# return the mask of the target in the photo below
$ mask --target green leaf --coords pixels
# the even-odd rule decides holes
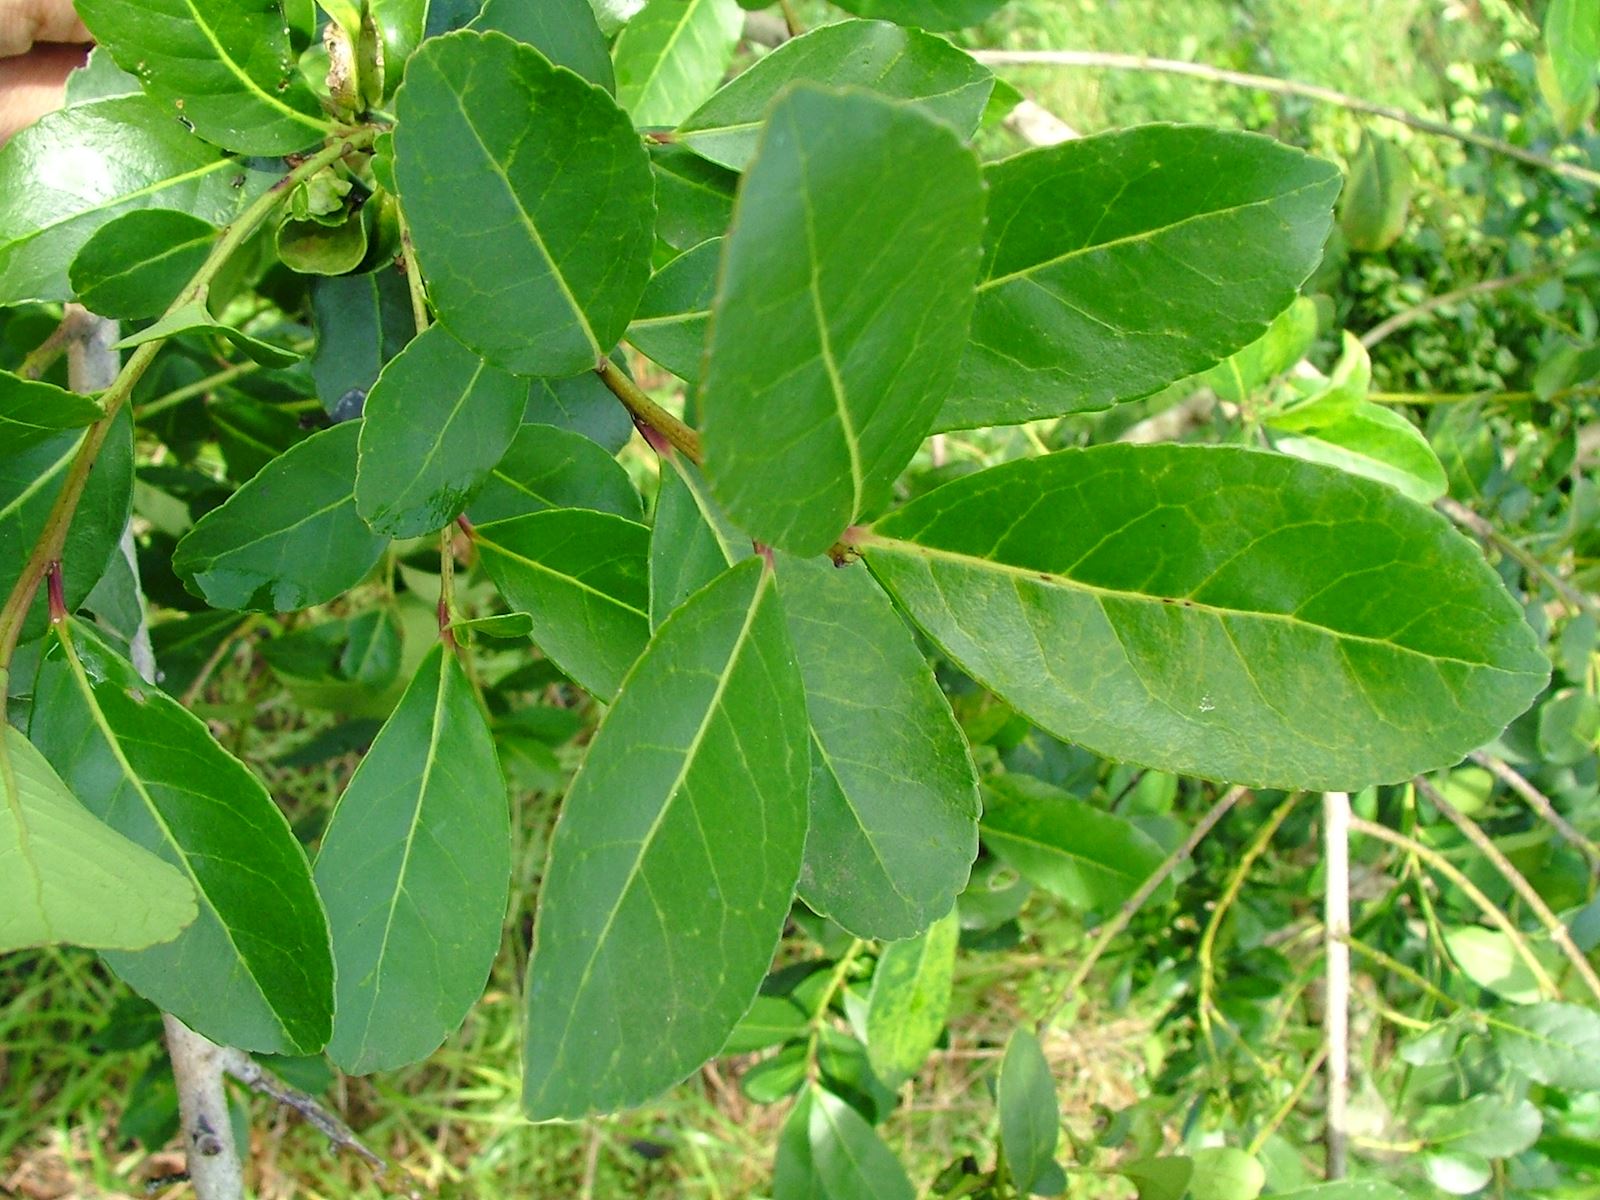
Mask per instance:
[[[543,0],[531,4],[524,0],[489,0],[467,28],[482,31],[497,31],[536,48],[555,65],[569,68],[584,78],[614,94],[617,89],[610,52],[588,0]]]
[[[1343,334],[1343,343],[1340,357],[1327,379],[1316,376],[1308,392],[1291,403],[1267,414],[1265,423],[1275,431],[1302,432],[1336,425],[1357,413],[1365,402],[1371,386],[1372,371],[1369,354],[1359,339],[1347,330]]]
[[[1139,1160],[1118,1166],[1116,1170],[1135,1184],[1138,1200],[1183,1200],[1188,1194],[1188,1186],[1194,1174],[1194,1163],[1190,1158],[1179,1156],[1165,1156]]]
[[[579,508],[609,513],[637,522],[642,520],[642,500],[621,464],[593,441],[576,433],[546,425],[523,424],[508,449],[489,475],[467,510],[471,522],[482,524],[555,508]]]
[[[67,80],[64,106],[77,106],[100,99],[139,94],[142,90],[138,78],[117,66],[103,47],[93,47],[84,66],[72,70]]]
[[[1384,483],[1420,504],[1430,504],[1448,492],[1448,482],[1445,471],[1427,438],[1405,416],[1381,405],[1363,402],[1349,415],[1306,436],[1281,436],[1273,440],[1277,449],[1298,458],[1331,466]]]
[[[937,424],[944,429],[1008,423],[1102,408],[1156,391],[1170,382],[1209,367],[1260,337],[1320,260],[1341,178],[1335,166],[1258,135],[1192,126],[1155,125],[1089,137],[1023,153],[988,166],[988,233],[970,344]]]
[[[1020,1192],[1030,1193],[1050,1175],[1060,1134],[1061,1116],[1053,1078],[1036,1034],[1030,1029],[1019,1026],[1009,1040],[1001,1066],[997,1094],[1000,1122],[1000,1136],[1008,1172]]]
[[[1542,1118],[1538,1109],[1526,1099],[1512,1101],[1493,1094],[1480,1094],[1461,1104],[1432,1106],[1424,1110],[1413,1123],[1414,1131],[1430,1148],[1491,1158],[1507,1157],[1518,1154],[1534,1144],[1542,1128]]]
[[[800,554],[821,553],[860,515],[886,503],[891,485],[923,439],[955,370],[968,321],[983,218],[983,195],[976,160],[948,127],[906,106],[859,92],[839,93],[797,85],[774,106],[758,156],[746,175],[724,258],[700,400],[707,476],[730,518],[760,541]]]
[[[225,157],[171,120],[154,101],[142,95],[107,99],[48,114],[0,147],[0,194],[7,198],[0,210],[0,304],[71,298],[67,267],[91,236],[114,217],[138,209],[176,209],[217,226],[225,225],[275,180],[277,175]]]
[[[175,941],[141,951],[106,953],[108,965],[136,991],[214,1041],[252,1051],[310,1054],[324,1046],[331,1028],[333,975],[326,922],[303,850],[262,782],[215,741],[203,722],[138,674],[81,624],[53,640],[40,673],[33,716],[33,739],[75,794],[112,827],[178,867],[194,886],[201,910],[195,922]]]
[[[382,39],[385,93],[392,93],[400,83],[405,64],[425,35],[430,6],[429,0],[367,0],[367,9]],[[551,3],[537,6],[523,6],[530,8],[552,7]]]
[[[617,453],[633,437],[634,427],[626,410],[591,368],[577,375],[564,379],[534,379],[532,384],[523,422],[545,424],[583,435],[598,444],[609,453]]]
[[[695,247],[674,259],[651,278],[627,331],[627,341],[662,367],[692,384],[699,381],[724,240],[718,237]]]
[[[809,1016],[787,996],[759,995],[749,1010],[741,1019],[718,1054],[723,1055],[743,1054],[766,1049],[805,1035],[809,1029]]]
[[[981,828],[984,843],[1030,882],[1083,909],[1112,910],[1130,898],[1166,857],[1155,840],[1126,818],[1098,808],[1041,781],[1022,775],[1003,775],[988,783]],[[1169,897],[1172,890],[1170,882],[1162,886],[1159,899]]]
[[[1531,1004],[1543,999],[1544,994],[1530,968],[1503,932],[1475,926],[1445,927],[1442,936],[1446,947],[1460,969],[1473,983],[1490,990],[1512,1003]]]
[[[686,148],[672,144],[652,144],[649,148],[656,185],[657,215],[655,232],[658,239],[681,251],[687,251],[705,241],[725,233],[730,222],[738,175],[699,156]]]
[[[592,367],[620,339],[647,281],[654,217],[649,157],[627,118],[605,93],[502,34],[461,31],[427,41],[413,57],[395,103],[395,178],[438,319],[469,347],[511,372],[564,377]]]
[[[651,0],[619,35],[614,51],[618,103],[631,114],[637,126],[671,126],[686,118],[716,90],[729,66],[742,31],[744,15],[736,0]]]
[[[1405,1200],[1406,1194],[1391,1184],[1376,1180],[1345,1180],[1321,1184],[1287,1193],[1282,1193],[1276,1200]]]
[[[76,254],[69,270],[69,281],[81,304],[98,314],[117,319],[150,318],[164,311],[201,266],[217,237],[217,230],[207,222],[183,212],[163,209],[145,209],[128,212],[101,226]]]
[[[836,0],[838,6],[863,18],[879,18],[929,30],[954,30],[978,24],[1003,8],[1007,0]]]
[[[1597,78],[1600,74],[1600,10],[1586,0],[1550,0],[1543,28],[1548,66],[1540,72],[1540,83],[1567,132],[1573,131],[1587,112],[1592,112]]]
[[[205,514],[175,548],[171,564],[190,591],[214,607],[258,611],[293,611],[324,603],[357,584],[376,562],[389,540],[373,533],[357,515],[354,490],[359,423],[348,422],[314,434],[275,459],[219,507]]]
[[[498,947],[509,887],[511,843],[506,791],[487,722],[459,660],[437,643],[426,657],[334,809],[315,866],[316,881],[327,909],[337,971],[336,1016],[327,1054],[343,1070],[360,1075],[424,1059],[458,1026],[481,994]]]
[[[48,441],[60,440],[64,431],[80,429],[100,419],[104,414],[98,402],[90,397],[71,392],[49,383],[27,380],[8,372],[0,372],[0,444],[6,445],[8,455],[15,455]]]
[[[1200,1149],[1193,1153],[1193,1173],[1189,1186],[1189,1200],[1256,1200],[1265,1185],[1266,1177],[1264,1169],[1252,1155],[1234,1147],[1220,1146]]]
[[[78,0],[77,11],[98,44],[108,50],[119,66],[137,76],[147,93],[166,104],[202,137],[225,149],[253,155],[277,155],[302,150],[323,140],[330,128],[291,51],[282,4],[276,0],[249,3],[242,0],[143,0],[137,5],[114,0]]]
[[[811,731],[811,819],[799,892],[809,906],[861,937],[907,938],[949,910],[966,883],[977,848],[976,825],[979,809],[974,768],[963,736],[930,668],[894,607],[861,567],[839,569],[826,562],[785,558],[780,561],[779,580],[791,637],[805,684]]]
[[[1385,251],[1396,242],[1404,231],[1412,193],[1412,174],[1409,161],[1403,148],[1364,129],[1359,149],[1351,164],[1349,181],[1339,204],[1339,224],[1348,247],[1356,252],[1373,253]]]
[[[1539,1083],[1558,1088],[1589,1091],[1600,1088],[1600,1014],[1575,1004],[1541,1003],[1511,1010],[1496,1017],[1493,1026],[1495,1046],[1506,1063]]]
[[[773,1190],[774,1200],[912,1200],[916,1193],[899,1161],[860,1114],[840,1097],[814,1086],[801,1095],[784,1126],[780,1136]]]
[[[1264,335],[1203,374],[1202,379],[1222,398],[1241,405],[1258,386],[1287,371],[1303,358],[1316,339],[1318,321],[1315,302],[1303,296],[1297,298],[1273,320]]]
[[[529,392],[527,383],[485,362],[439,326],[431,326],[386,365],[368,396],[361,426],[355,493],[357,510],[373,531],[396,537],[414,537],[437,530],[461,513],[516,437]]]
[[[209,311],[205,298],[197,298],[186,302],[149,325],[115,344],[115,349],[130,349],[146,343],[189,333],[205,333],[226,337],[242,353],[263,366],[278,368],[289,366],[299,361],[300,356],[291,350],[251,336],[215,318]]]
[[[918,937],[890,943],[884,950],[873,973],[866,1020],[867,1053],[873,1071],[892,1089],[915,1075],[943,1032],[949,1006],[959,927],[954,907]]]
[[[369,227],[377,206],[370,204],[359,211],[343,213],[343,219],[333,224],[317,219],[302,220],[289,218],[282,221],[275,232],[275,249],[283,265],[298,273],[319,276],[338,276],[355,270],[368,255]]]
[[[783,1047],[777,1054],[765,1059],[746,1070],[739,1079],[740,1090],[745,1096],[759,1104],[770,1105],[796,1092],[805,1084],[809,1065],[806,1042],[796,1041]]]
[[[954,661],[1046,730],[1108,757],[1180,773],[1264,786],[1350,791],[1445,766],[1497,735],[1542,690],[1549,667],[1519,609],[1477,550],[1435,513],[1398,498],[1383,485],[1284,457],[1224,447],[1116,445],[1016,461],[949,483],[879,522],[857,540],[875,575]]]
[[[280,407],[243,398],[219,400],[206,406],[205,411],[227,465],[229,478],[241,484],[252,478],[271,461],[309,435],[295,414]]]
[[[523,639],[531,636],[534,629],[532,618],[527,613],[506,613],[452,622],[450,628],[460,641],[467,645],[476,637],[486,637],[500,639]]]
[[[414,336],[416,331],[406,283],[396,270],[388,269],[364,274],[312,279],[310,286],[312,314],[317,333],[317,345],[308,363],[325,411],[340,420],[359,415],[366,396],[385,364]]]
[[[1423,1153],[1421,1160],[1428,1181],[1446,1194],[1467,1196],[1481,1192],[1489,1183],[1494,1175],[1491,1163],[1482,1156],[1468,1152]]]
[[[576,1117],[641,1102],[683,1078],[720,1049],[756,994],[788,914],[805,838],[805,702],[769,569],[751,559],[695,595],[662,625],[607,712],[561,810],[544,881],[529,971],[523,1107],[531,1118]]]
[[[995,83],[989,71],[939,37],[885,22],[846,21],[821,27],[785,43],[722,88],[678,127],[678,142],[711,161],[735,170],[743,170],[755,153],[763,122],[778,95],[796,81],[823,83],[833,87],[864,87],[893,100],[909,101],[967,138],[975,132]]]
[[[1566,688],[1556,692],[1539,707],[1538,744],[1541,755],[1549,762],[1562,765],[1576,764],[1591,756],[1600,740],[1600,701],[1582,689]]]
[[[574,681],[601,699],[610,699],[648,640],[648,531],[643,525],[611,514],[579,509],[555,509],[475,526],[472,534],[483,567],[513,609],[529,613],[534,623],[533,641]]]
[[[730,527],[710,499],[705,481],[694,467],[674,455],[664,462],[651,530],[650,561],[650,614],[652,628],[659,626],[682,602],[733,564],[752,554],[750,543]]]
[[[125,406],[112,424],[73,515],[62,554],[64,599],[68,613],[81,606],[105,570],[129,517],[134,477],[132,420]],[[37,541],[87,432],[71,428],[23,448],[10,448],[0,456],[0,595],[11,594]],[[48,617],[44,585],[40,586],[23,627],[22,642],[44,633]]]
[[[137,950],[175,937],[196,918],[194,888],[176,869],[95,818],[70,792],[38,750],[16,728],[0,725],[0,782],[6,802],[0,809],[0,952],[57,943],[75,944],[95,949]]]

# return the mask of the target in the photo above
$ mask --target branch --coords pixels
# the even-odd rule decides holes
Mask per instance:
[[[1572,965],[1596,1001],[1600,1003],[1600,978],[1585,956],[1572,940],[1566,925],[1555,915],[1535,889],[1477,824],[1463,814],[1426,780],[1419,777],[1415,781],[1419,791],[1472,843],[1531,909],[1557,946]]]
[[[636,420],[654,430],[695,465],[704,465],[700,434],[653,400],[632,380],[608,358],[601,358],[595,369],[596,373]]]
[[[1480,539],[1513,559],[1529,573],[1542,581],[1575,612],[1585,612],[1600,619],[1600,607],[1589,596],[1560,577],[1530,552],[1495,528],[1493,524],[1471,509],[1447,495],[1435,502],[1435,507],[1450,519],[1475,534]]]
[[[1483,751],[1475,751],[1469,757],[1475,762],[1489,770],[1514,791],[1544,820],[1585,857],[1594,873],[1600,874],[1600,846],[1573,827],[1555,808],[1551,800],[1505,762]]]
[[[1225,792],[1202,817],[1188,836],[1151,874],[1119,909],[1113,918],[1101,926],[1095,940],[1066,983],[1043,1024],[1047,1026],[1053,1023],[1072,996],[1080,990],[1109,945],[1129,925],[1136,914],[1179,864],[1191,856],[1198,845],[1248,791],[1242,787],[1234,787]]]
[[[1276,94],[1300,97],[1391,120],[1422,132],[1454,139],[1592,187],[1600,186],[1600,173],[1573,163],[1558,161],[1495,138],[1391,106],[1380,104],[1322,86],[1229,70],[1198,63],[1136,55],[1088,51],[972,51],[973,58],[988,65],[1041,65],[1169,73]]]
[[[223,1057],[228,1051],[191,1030],[171,1014],[162,1015],[177,1090],[188,1174],[198,1200],[244,1200],[243,1169],[234,1143],[224,1081]]]
[[[386,1160],[366,1146],[348,1125],[313,1096],[283,1082],[241,1050],[230,1047],[221,1050],[220,1069],[254,1090],[293,1110],[325,1136],[335,1148],[352,1152],[364,1159],[382,1176],[388,1175],[389,1167]]]
[[[1397,331],[1417,322],[1436,311],[1472,297],[1507,289],[1542,280],[1558,273],[1553,268],[1543,268],[1479,281],[1448,292],[1429,297],[1415,305],[1389,317],[1365,333],[1360,340],[1364,348],[1371,349]]]
[[[1325,894],[1325,989],[1324,1028],[1328,1078],[1325,1121],[1325,1175],[1328,1180],[1340,1180],[1347,1174],[1348,1152],[1350,948],[1347,941],[1350,932],[1349,839],[1350,800],[1347,792],[1324,793]]]

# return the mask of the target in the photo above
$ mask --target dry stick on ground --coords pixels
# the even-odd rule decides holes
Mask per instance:
[[[1239,800],[1249,792],[1245,787],[1234,787],[1225,792],[1203,816],[1185,841],[1168,856],[1120,908],[1113,918],[1101,926],[1095,940],[1066,983],[1041,1026],[1050,1026],[1071,998],[1078,992],[1109,945],[1128,925],[1136,914],[1179,864],[1190,857],[1200,842]]]
[[[1565,924],[1557,917],[1530,883],[1477,824],[1464,815],[1427,781],[1419,777],[1415,782],[1418,789],[1480,852],[1530,908],[1582,980],[1596,1001],[1600,1003],[1600,978],[1586,957],[1573,941]]]
[[[1475,751],[1470,756],[1472,760],[1490,771],[1521,797],[1538,816],[1550,825],[1585,857],[1594,873],[1600,874],[1600,846],[1573,827],[1555,808],[1551,800],[1502,760],[1483,751]]]
[[[1350,954],[1347,940],[1350,930],[1349,845],[1350,800],[1347,792],[1324,793],[1325,898],[1324,973],[1326,995],[1324,1017],[1327,1088],[1325,1128],[1325,1173],[1328,1180],[1344,1179],[1347,1169],[1348,1147]]]
[[[1000,51],[973,51],[973,58],[988,65],[1039,65],[1168,73],[1280,95],[1296,96],[1391,120],[1422,132],[1454,139],[1584,184],[1600,187],[1600,172],[1572,163],[1554,160],[1516,145],[1392,106],[1383,105],[1323,86],[1218,68],[1205,64],[1137,55],[1088,51]]]
[[[1558,1000],[1562,997],[1559,988],[1542,963],[1533,953],[1524,935],[1497,905],[1466,876],[1439,852],[1411,837],[1359,817],[1352,817],[1350,823],[1352,832],[1375,838],[1413,854],[1463,892],[1489,921],[1509,940],[1514,950],[1528,968],[1541,991],[1547,999]]]

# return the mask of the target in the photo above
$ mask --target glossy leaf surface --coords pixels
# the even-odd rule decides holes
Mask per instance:
[[[544,0],[531,4],[523,0],[488,0],[467,28],[475,30],[503,32],[517,41],[534,46],[555,65],[567,67],[589,81],[615,94],[616,84],[611,56],[589,0]]]
[[[662,625],[601,723],[554,831],[529,970],[523,1107],[532,1118],[575,1117],[641,1102],[677,1082],[719,1050],[755,997],[786,919],[804,845],[806,776],[804,699],[770,572],[756,559],[738,566],[698,593]]]
[[[1080,907],[1109,911],[1130,898],[1162,862],[1165,853],[1151,837],[1125,817],[1098,808],[1063,791],[1026,776],[1006,774],[988,783],[982,822],[983,842],[1029,881]],[[1172,889],[1169,882],[1154,899],[1158,902],[1170,896]]]
[[[976,825],[979,809],[974,770],[965,740],[925,658],[885,595],[861,567],[837,569],[825,560],[782,559],[779,578],[791,636],[806,688],[811,730],[811,819],[799,892],[809,906],[862,937],[905,938],[923,930],[947,911],[965,885],[977,848]]]
[[[208,0],[143,0],[135,5],[116,0],[77,0],[76,9],[98,44],[108,50],[118,65],[138,77],[146,92],[183,117],[200,136],[225,149],[254,155],[277,155],[305,149],[321,140],[329,130],[315,95],[301,76],[291,51],[282,3],[277,0]]]
[[[997,1093],[1001,1141],[1008,1171],[1020,1192],[1029,1193],[1060,1172],[1054,1160],[1060,1130],[1061,1118],[1053,1077],[1036,1035],[1028,1028],[1018,1028],[1010,1038],[1001,1065]]]
[[[995,83],[991,73],[941,38],[886,22],[848,21],[821,27],[785,43],[723,87],[679,126],[678,142],[711,161],[735,170],[743,170],[755,153],[763,122],[777,95],[797,81],[866,88],[894,100],[910,101],[966,137],[975,132]]]
[[[88,240],[73,260],[69,272],[70,285],[83,305],[99,315],[119,319],[142,319],[162,313],[203,263],[218,235],[215,227],[184,212],[162,209],[145,209],[129,212],[105,224]]]
[[[153,101],[142,95],[107,99],[48,114],[0,147],[0,195],[7,197],[0,211],[0,303],[71,298],[67,266],[95,231],[120,214],[139,209],[175,209],[219,226],[227,223],[277,177],[228,158],[184,130]]]
[[[893,1089],[918,1071],[943,1030],[949,1006],[956,951],[960,928],[954,908],[917,937],[890,943],[885,948],[874,971],[866,1019],[868,1057],[873,1070],[884,1083]]]
[[[648,603],[648,531],[644,526],[611,514],[578,509],[556,509],[475,526],[473,536],[483,567],[512,608],[529,613],[534,625],[533,639],[540,649],[578,684],[602,699],[610,699],[649,638]]]
[[[336,1016],[327,1054],[343,1070],[361,1075],[426,1058],[458,1026],[481,994],[499,944],[509,885],[511,848],[506,791],[487,722],[459,660],[438,643],[429,652],[334,809],[315,867],[316,882],[327,908],[338,978]]]
[[[988,230],[969,347],[938,422],[943,429],[1002,424],[1101,408],[1152,392],[1179,378],[1203,370],[1259,338],[1320,259],[1341,177],[1334,166],[1258,135],[1189,126],[1154,125],[1069,141],[988,165]]]
[[[175,547],[172,566],[189,589],[215,607],[261,611],[293,611],[326,602],[356,584],[375,563],[389,540],[372,532],[356,513],[354,486],[359,423],[347,422],[317,433],[276,458],[219,507],[206,514]]]
[[[98,403],[90,397],[76,394],[49,383],[24,379],[9,372],[0,372],[0,444],[5,445],[9,454],[17,454],[45,442],[59,438],[65,431],[84,428],[104,415]]]
[[[426,42],[407,66],[406,81],[396,97],[395,174],[419,258],[438,317],[463,343],[507,370],[526,375],[567,376],[591,367],[619,341],[647,280],[654,216],[649,158],[626,116],[605,93],[502,34],[460,31]]]
[[[651,0],[622,30],[614,50],[618,103],[629,112],[637,126],[672,126],[689,115],[716,90],[729,66],[743,27],[744,13],[735,0]]]
[[[690,383],[699,382],[709,320],[716,289],[723,242],[719,237],[703,243],[674,259],[652,277],[626,334],[629,342],[658,364]]]
[[[926,433],[956,367],[969,316],[984,212],[977,162],[947,125],[877,96],[796,86],[773,108],[757,159],[747,172],[724,258],[700,399],[707,474],[730,519],[762,542],[801,554],[821,553],[861,513],[876,509]]]
[[[384,368],[368,396],[361,425],[355,493],[357,511],[374,531],[396,537],[412,537],[435,531],[459,514],[516,437],[527,398],[527,383],[487,363],[436,324],[415,338]]]
[[[94,817],[71,793],[39,751],[17,729],[5,724],[0,730],[0,790],[5,800],[0,809],[0,953],[29,947],[65,943],[97,949],[135,950],[175,938],[197,913],[193,888],[178,870]]]
[[[1383,485],[1284,457],[1221,447],[1107,446],[1012,462],[944,486],[881,521],[861,541],[874,574],[957,663],[1042,727],[1109,757],[1182,773],[1258,785],[1349,790],[1447,765],[1498,734],[1541,691],[1549,668],[1518,608],[1474,547],[1430,510],[1400,502]]]
[[[39,677],[31,736],[71,789],[106,823],[179,868],[195,889],[200,915],[176,940],[138,952],[106,953],[106,962],[137,992],[215,1041],[253,1051],[310,1054],[325,1045],[331,1025],[333,974],[326,923],[303,850],[263,784],[214,740],[205,724],[138,674],[80,624],[68,643],[55,639]]]
[[[623,466],[587,437],[548,425],[524,424],[469,505],[468,516],[475,523],[482,524],[555,508],[578,508],[613,514],[636,522],[642,519],[642,502]]]

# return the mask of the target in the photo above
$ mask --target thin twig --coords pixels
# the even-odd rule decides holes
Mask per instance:
[[[1513,559],[1528,572],[1541,580],[1574,611],[1583,611],[1600,619],[1600,607],[1586,594],[1565,581],[1530,552],[1494,527],[1490,522],[1471,509],[1446,495],[1435,502],[1435,507],[1450,519],[1475,534],[1480,539]]]
[[[262,369],[260,364],[248,360],[228,367],[195,382],[178,388],[134,409],[134,417],[141,422],[197,396],[201,396]]]
[[[1475,751],[1470,756],[1473,761],[1489,770],[1521,797],[1538,816],[1549,824],[1582,854],[1589,863],[1593,872],[1600,875],[1600,846],[1572,826],[1555,808],[1551,800],[1531,784],[1528,780],[1502,760],[1483,751]]]
[[[637,422],[641,422],[657,432],[695,465],[703,465],[703,455],[699,433],[687,425],[652,399],[618,367],[607,358],[600,360],[595,369],[598,376],[629,411]]]
[[[792,0],[779,0],[779,6],[784,19],[789,38],[797,37],[804,33],[804,28],[793,6]]]
[[[61,321],[43,342],[25,356],[16,373],[23,379],[37,381],[43,377],[66,350],[69,342],[74,337],[74,328],[80,320],[84,310],[77,306],[68,306]]]
[[[1586,957],[1573,941],[1565,924],[1553,912],[1525,877],[1478,825],[1463,814],[1426,780],[1419,777],[1415,782],[1418,789],[1481,853],[1529,907],[1582,980],[1596,1001],[1600,1003],[1600,978]]]
[[[1342,941],[1362,957],[1369,959],[1405,980],[1424,993],[1453,1011],[1463,1008],[1462,1002],[1449,995],[1417,971],[1382,951],[1348,934]]]
[[[1561,998],[1560,989],[1532,950],[1523,934],[1498,906],[1466,876],[1441,854],[1413,838],[1359,817],[1351,817],[1351,831],[1371,837],[1412,853],[1462,891],[1491,923],[1506,936],[1514,950],[1528,968],[1537,985],[1547,998],[1557,1000]]]
[[[261,614],[249,614],[231,630],[226,633],[199,669],[179,700],[183,707],[191,708],[200,696],[207,682],[230,649],[242,636],[253,630],[262,619]]]
[[[293,1110],[326,1137],[334,1147],[355,1153],[369,1163],[381,1177],[388,1174],[389,1167],[386,1160],[366,1146],[350,1127],[316,1098],[282,1081],[243,1051],[230,1047],[221,1049],[221,1069],[254,1090]]]
[[[1258,1155],[1272,1135],[1299,1103],[1327,1056],[1327,1047],[1323,1046],[1308,1064],[1283,1102],[1253,1138],[1245,1152],[1252,1156]]]
[[[1094,941],[1062,989],[1042,1025],[1046,1027],[1052,1024],[1072,997],[1077,994],[1112,941],[1127,928],[1135,915],[1180,864],[1189,859],[1199,844],[1248,791],[1245,787],[1234,787],[1225,792],[1201,818],[1184,842],[1171,852],[1110,919],[1101,926]]]
[[[1365,348],[1370,349],[1398,331],[1420,321],[1434,312],[1473,297],[1520,286],[1548,278],[1557,273],[1553,268],[1543,268],[1479,281],[1448,292],[1431,296],[1411,307],[1392,315],[1362,335],[1360,341]]]
[[[1137,55],[1091,51],[979,51],[971,52],[975,59],[988,65],[1036,65],[1141,71],[1174,74],[1276,94],[1300,97],[1391,120],[1418,131],[1457,140],[1590,186],[1600,186],[1600,173],[1573,163],[1558,161],[1495,138],[1391,106],[1381,104],[1318,85],[1229,70],[1198,63]]]
[[[1347,940],[1350,930],[1349,849],[1350,800],[1347,792],[1336,791],[1324,793],[1325,916],[1324,940],[1325,960],[1324,1051],[1327,1062],[1327,1090],[1325,1120],[1325,1173],[1327,1180],[1340,1180],[1347,1174],[1348,1150],[1350,952]]]

